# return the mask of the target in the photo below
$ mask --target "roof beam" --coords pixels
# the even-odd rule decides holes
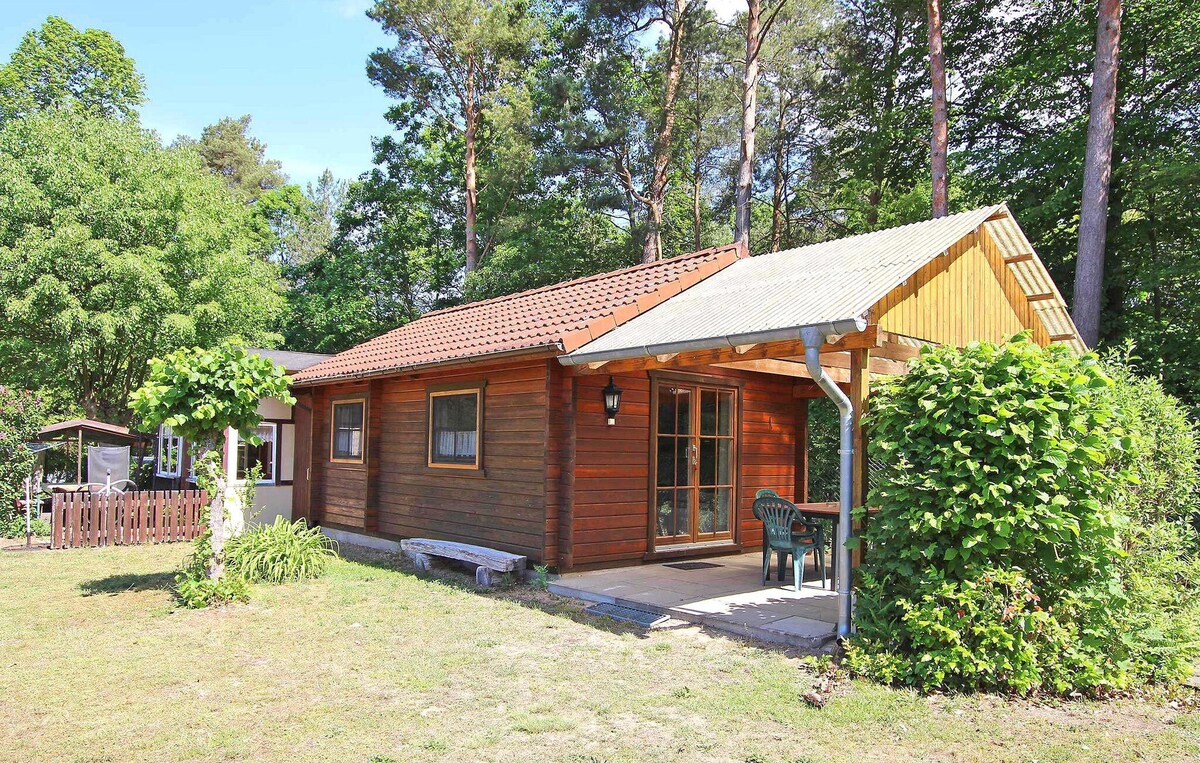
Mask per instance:
[[[1032,261],[1034,257],[1033,253],[1026,253],[1012,256],[1004,259],[1005,264],[1015,264],[1023,262]]]
[[[603,364],[605,373],[611,374],[642,371],[660,368],[679,368],[706,365],[715,365],[745,360],[776,359],[803,354],[805,349],[802,341],[795,340],[786,342],[760,343],[747,348],[742,353],[737,351],[742,348],[727,345],[719,348],[677,353],[667,356],[651,356],[608,361]],[[842,336],[837,342],[823,345],[821,353],[834,353],[852,349],[875,347],[879,341],[878,326],[870,325],[865,331]],[[594,363],[575,367],[580,374],[594,373],[599,366]]]
[[[1043,293],[1028,295],[1026,296],[1026,300],[1030,302],[1051,300],[1056,299],[1057,295],[1051,292]]]

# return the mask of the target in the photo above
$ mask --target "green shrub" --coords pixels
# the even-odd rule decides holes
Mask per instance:
[[[1107,372],[1115,381],[1110,393],[1122,424],[1133,440],[1134,448],[1118,455],[1120,462],[1137,480],[1120,486],[1111,499],[1115,509],[1130,519],[1123,539],[1126,556],[1121,562],[1121,576],[1128,604],[1116,612],[1129,652],[1129,669],[1140,680],[1172,684],[1186,678],[1200,658],[1200,535],[1197,531],[1197,493],[1200,482],[1196,429],[1184,404],[1166,393],[1158,379],[1137,376],[1130,345],[1104,359]]]
[[[922,688],[990,688],[1018,692],[1101,691],[1128,683],[1127,652],[1117,630],[1115,612],[1125,605],[1119,581],[1119,532],[1124,523],[1110,501],[1121,478],[1110,455],[1129,446],[1112,407],[1111,382],[1094,355],[1078,357],[1061,347],[1041,348],[1021,335],[1008,344],[975,343],[962,350],[947,347],[923,352],[908,375],[883,383],[872,398],[870,456],[886,465],[868,502],[877,509],[864,536],[869,548],[859,583],[858,636],[849,653],[851,667],[875,678]]]
[[[1134,449],[1118,455],[1119,465],[1127,469],[1135,479],[1121,484],[1113,498],[1115,505],[1132,520],[1148,525],[1165,520],[1195,530],[1200,490],[1200,470],[1197,447],[1198,439],[1196,427],[1183,403],[1167,393],[1158,379],[1137,375],[1132,346],[1128,345],[1121,352],[1111,354],[1104,359],[1105,372],[1115,381],[1108,394],[1122,426],[1134,440]]]
[[[34,439],[45,422],[46,413],[43,398],[28,391],[10,388],[0,385],[0,521],[8,520],[21,515],[23,523],[23,513],[17,510],[17,500],[24,500],[24,480],[31,476],[36,462],[36,457],[25,444]],[[19,534],[24,535],[23,524]]]
[[[329,560],[337,555],[337,543],[321,533],[318,527],[309,528],[303,519],[291,522],[277,516],[273,524],[256,526],[229,540],[226,545],[227,570],[253,582],[279,583],[318,577],[322,574]]]
[[[0,537],[6,538],[24,538],[26,531],[26,523],[24,515],[18,515],[6,520],[0,520]],[[50,523],[40,519],[33,519],[30,525],[33,536],[44,537],[51,535],[52,530]]]

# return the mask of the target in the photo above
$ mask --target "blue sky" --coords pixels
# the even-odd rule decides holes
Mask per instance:
[[[366,0],[207,0],[185,3],[172,0],[109,2],[93,0],[0,0],[0,60],[5,62],[26,31],[40,25],[48,15],[60,15],[79,28],[95,27],[111,32],[123,45],[146,79],[148,101],[141,110],[142,125],[159,132],[167,143],[179,134],[198,136],[203,127],[225,116],[253,115],[252,132],[267,144],[268,157],[281,160],[288,175],[301,184],[315,179],[326,166],[340,178],[352,178],[371,167],[371,137],[387,133],[388,125],[382,116],[390,100],[366,79],[366,56],[389,41],[376,24],[365,17]]]
[[[141,123],[169,142],[180,134],[198,136],[203,128],[224,116],[253,115],[252,133],[267,144],[268,157],[280,160],[292,180],[302,184],[313,180],[327,167],[339,178],[354,178],[372,166],[371,138],[390,130],[383,114],[391,100],[367,80],[365,67],[368,54],[390,42],[377,25],[365,17],[368,0],[203,0],[199,2],[114,0],[0,0],[0,60],[5,62],[26,31],[38,27],[50,15],[60,15],[79,28],[101,28],[115,35],[146,79],[148,101],[141,110]],[[722,18],[743,5],[742,0],[708,0]]]

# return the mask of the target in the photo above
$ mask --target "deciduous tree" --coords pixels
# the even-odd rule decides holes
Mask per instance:
[[[144,379],[147,360],[177,346],[214,343],[232,335],[257,344],[278,341],[272,331],[282,307],[277,269],[250,255],[251,213],[206,168],[194,150],[163,148],[153,135],[130,123],[62,113],[44,113],[5,123],[0,135],[0,381],[51,392],[62,391],[91,417],[120,422],[128,420],[127,397]]]
[[[51,15],[39,29],[27,32],[5,66],[0,67],[0,122],[51,109],[70,109],[92,116],[134,118],[137,108],[144,100],[144,81],[121,44],[106,31],[95,29],[79,30],[61,17]]]

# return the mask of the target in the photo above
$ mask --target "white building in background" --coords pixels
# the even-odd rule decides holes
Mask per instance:
[[[258,410],[263,420],[257,432],[262,441],[258,446],[246,444],[235,430],[227,430],[223,450],[223,460],[231,485],[243,484],[247,474],[256,463],[261,468],[261,474],[255,492],[254,506],[246,513],[246,521],[252,523],[272,523],[278,515],[290,520],[292,515],[292,492],[295,444],[295,419],[293,407],[272,398],[260,399]],[[193,461],[199,455],[191,444],[174,435],[168,426],[159,427],[155,449],[153,490],[180,489],[194,486]],[[262,356],[285,368],[289,376],[331,356],[321,354],[259,349],[248,349],[249,353]]]

